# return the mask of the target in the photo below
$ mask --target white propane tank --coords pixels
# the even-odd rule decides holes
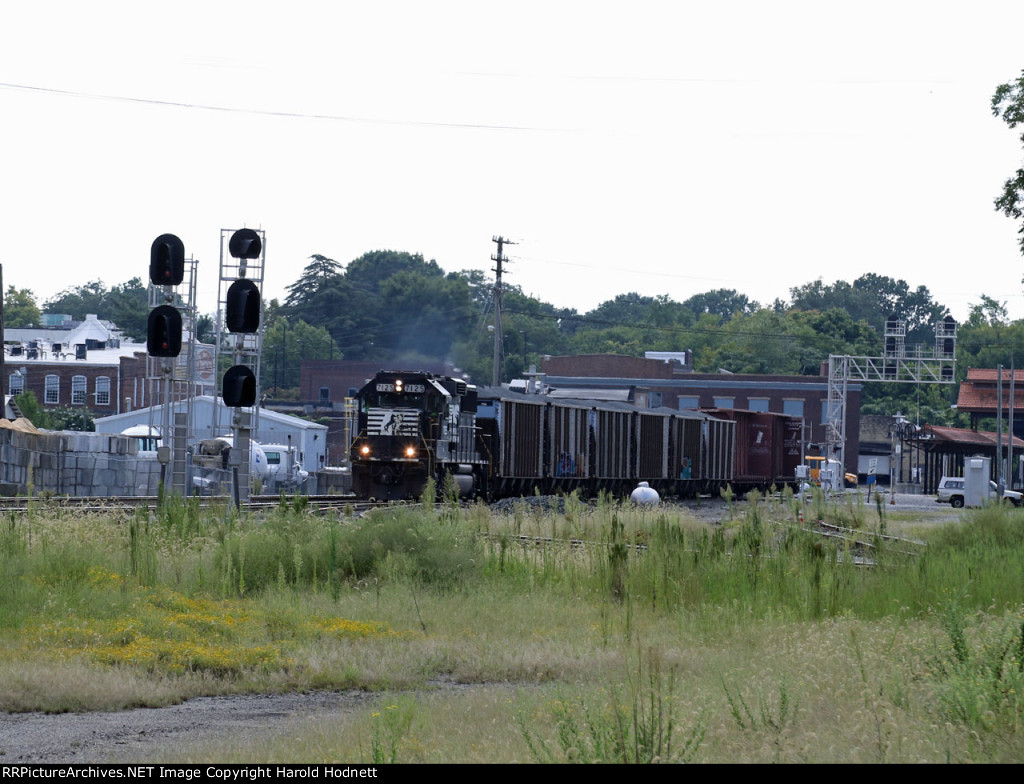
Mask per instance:
[[[634,504],[643,505],[656,505],[660,503],[660,497],[658,492],[654,489],[650,487],[648,482],[642,480],[631,494],[630,499]]]

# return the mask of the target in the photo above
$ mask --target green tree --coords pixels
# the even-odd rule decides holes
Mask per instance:
[[[299,389],[301,364],[303,360],[324,360],[345,358],[327,328],[314,326],[300,319],[292,324],[281,315],[265,328],[263,343],[263,375],[265,387],[276,389],[272,396],[280,396],[280,389]],[[309,390],[300,390],[299,396],[312,394]]]
[[[70,287],[44,303],[43,310],[48,313],[58,313],[71,315],[75,320],[83,320],[87,314],[97,314],[100,318],[107,319],[108,315],[105,306],[108,294],[108,290],[103,282],[99,280],[95,280],[76,287]]]
[[[719,317],[719,323],[724,323],[728,321],[735,315],[750,315],[761,308],[758,303],[752,301],[745,295],[731,289],[718,289],[693,296],[683,302],[682,306],[698,315],[705,314],[711,314]]]
[[[95,312],[113,323],[127,335],[138,341],[145,341],[150,310],[149,304],[148,287],[140,278],[136,277],[124,283],[113,286],[106,295],[102,304]]]
[[[47,412],[50,422],[49,429],[88,432],[95,432],[95,424],[91,412],[84,408],[62,406]]]
[[[196,336],[199,342],[207,344],[212,344],[216,342],[215,321],[213,316],[209,314],[202,314],[197,317],[196,324]]]
[[[299,319],[325,327],[348,359],[397,362],[403,357],[420,357],[437,361],[447,358],[455,341],[463,339],[472,329],[476,312],[469,278],[461,274],[445,274],[435,260],[425,261],[422,255],[393,251],[372,251],[350,262],[344,271],[336,261],[317,255],[294,284],[288,287],[289,293],[281,312],[293,323]]]
[[[1006,305],[984,294],[980,303],[972,304],[968,319],[958,328],[957,353],[957,380],[965,379],[967,367],[994,368],[1001,364],[1005,367],[1024,368],[1024,321],[1010,322]]]
[[[89,314],[96,314],[98,318],[112,322],[128,336],[137,340],[145,340],[149,313],[151,309],[149,305],[148,285],[137,277],[108,289],[102,281],[97,280],[75,287],[70,287],[46,302],[43,307],[44,312],[67,314],[78,320],[83,320]]]
[[[35,296],[30,289],[16,289],[13,285],[9,285],[4,297],[4,327],[14,328],[38,326],[41,320],[41,312],[37,304]]]
[[[379,295],[381,313],[388,314],[388,319],[378,329],[377,348],[391,354],[419,353],[426,357],[445,358],[450,354],[452,345],[466,325],[476,321],[469,290],[462,279],[456,276],[437,275],[430,269],[406,269],[397,271],[380,284]]]
[[[48,412],[43,409],[35,395],[32,391],[27,390],[15,396],[15,402],[24,417],[34,424],[37,428],[50,429],[55,429]]]
[[[288,293],[283,307],[290,308],[306,307],[324,289],[343,276],[342,266],[334,260],[319,254],[314,254],[297,281],[285,288]]]
[[[886,321],[893,315],[906,322],[906,340],[909,345],[934,341],[934,324],[945,316],[948,310],[934,301],[927,287],[920,286],[912,291],[907,282],[867,272],[851,284],[843,280],[827,286],[820,279],[791,289],[792,309],[804,311],[826,311],[834,309],[844,310],[854,321],[867,321],[880,335],[884,334]]]
[[[991,108],[994,116],[1003,120],[1011,129],[1015,129],[1024,122],[1024,70],[1022,75],[1015,80],[998,86],[991,100]],[[1008,178],[1004,183],[1002,191],[994,202],[995,208],[1014,220],[1021,220],[1024,216],[1024,168],[1018,168],[1014,176]],[[1024,223],[1018,231],[1021,250],[1024,254]],[[1019,138],[1024,145],[1024,131]]]

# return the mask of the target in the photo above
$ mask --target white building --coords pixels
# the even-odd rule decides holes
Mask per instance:
[[[253,437],[257,442],[290,445],[296,448],[299,463],[305,471],[315,472],[325,467],[328,428],[324,425],[261,408],[244,410],[253,414]],[[189,442],[196,443],[201,440],[231,433],[231,426],[234,409],[228,407],[218,398],[203,395],[191,400],[191,432]],[[163,407],[157,406],[95,419],[96,432],[119,434],[129,427],[144,425],[159,427],[164,420]],[[186,413],[185,402],[171,403],[168,421],[173,422],[175,413]]]

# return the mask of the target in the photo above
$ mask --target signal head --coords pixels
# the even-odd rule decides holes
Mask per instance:
[[[256,380],[255,375],[251,369],[244,365],[236,365],[229,368],[224,374],[222,386],[222,395],[225,405],[232,407],[250,407],[256,404]]]
[[[226,294],[225,311],[225,323],[229,331],[235,333],[254,333],[258,331],[260,319],[261,303],[261,296],[257,285],[249,279],[241,278],[232,283]]]
[[[150,355],[157,357],[176,357],[180,354],[182,341],[182,319],[178,310],[171,305],[164,305],[154,308],[149,314],[147,326],[147,350]]]
[[[164,234],[156,238],[151,245],[150,280],[155,285],[165,285],[176,286],[182,283],[184,276],[184,244],[175,234]]]
[[[262,251],[262,241],[258,233],[252,229],[245,228],[237,230],[233,233],[229,241],[229,252],[232,257],[240,259],[255,259],[259,258]]]

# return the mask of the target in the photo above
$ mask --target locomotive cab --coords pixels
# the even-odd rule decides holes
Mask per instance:
[[[359,497],[391,500],[420,498],[428,479],[433,478],[440,488],[446,474],[452,474],[461,495],[470,495],[479,490],[484,473],[474,444],[476,392],[463,381],[421,372],[381,371],[358,392],[358,434],[351,447],[353,488]]]

